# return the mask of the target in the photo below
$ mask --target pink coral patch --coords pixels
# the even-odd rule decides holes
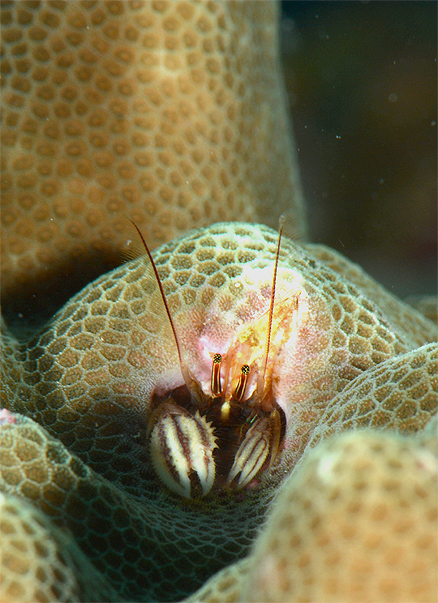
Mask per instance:
[[[12,413],[6,409],[0,409],[0,425],[3,425],[8,423],[11,424],[16,424],[16,416]]]

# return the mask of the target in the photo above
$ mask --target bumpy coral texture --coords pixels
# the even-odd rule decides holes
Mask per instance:
[[[0,413],[1,560],[0,598],[5,601],[114,601],[178,600],[201,587],[189,600],[214,602],[259,600],[436,601],[436,452],[438,399],[436,325],[389,294],[360,269],[335,252],[319,245],[299,246],[283,240],[274,321],[298,292],[298,305],[291,304],[291,338],[270,357],[275,394],[285,414],[288,429],[278,461],[250,491],[185,502],[165,489],[150,466],[146,428],[153,390],[182,383],[175,344],[148,261],[141,257],[99,278],[74,297],[37,336],[18,343],[2,324],[1,401],[13,414]],[[294,213],[296,234],[306,232],[278,62],[275,2],[46,1],[2,2],[2,205],[3,299],[13,306],[15,293],[44,296],[44,285],[62,265],[58,278],[114,262],[113,252],[126,244],[126,213],[138,223],[151,246],[166,243],[154,254],[182,344],[184,362],[203,379],[211,368],[208,355],[218,345],[227,346],[239,330],[266,314],[269,304],[277,234],[265,226],[219,224],[170,241],[188,229],[226,219],[271,222],[286,207]],[[270,505],[279,485],[282,489],[272,510]]]
[[[36,511],[32,506],[25,503],[19,498],[13,497],[7,498],[1,494],[0,503],[0,531],[2,538],[3,559],[2,564],[7,571],[2,571],[1,576],[3,593],[7,594],[9,601],[18,602],[31,599],[49,601],[53,599],[79,598],[79,591],[78,584],[71,566],[71,559],[67,560],[61,556],[56,546],[57,540],[57,534],[47,527],[48,523],[43,514]]]
[[[378,429],[384,427],[402,433],[415,433],[429,422],[431,414],[436,413],[437,407],[438,375],[438,347],[435,342],[398,357],[385,361],[357,378],[330,402],[325,411],[318,426],[314,431],[309,446],[316,446],[320,440],[349,428],[355,430],[367,427]]]
[[[184,599],[184,603],[237,603],[241,597],[243,581],[246,577],[251,563],[251,558],[247,557],[225,568],[219,572],[212,578],[200,589],[190,597]]]
[[[139,493],[150,480],[145,442],[149,400],[164,374],[174,378],[178,357],[173,336],[158,293],[158,288],[145,259],[141,257],[100,278],[77,295],[59,313],[55,321],[26,346],[15,350],[15,367],[21,367],[21,374],[5,377],[15,412],[29,413],[74,452],[105,476]],[[308,301],[302,303],[307,312],[297,330],[297,338],[292,350],[279,355],[291,377],[286,383],[279,368],[280,393],[287,401],[290,447],[287,452],[297,460],[302,452],[315,422],[333,396],[364,371],[412,348],[410,324],[404,331],[392,325],[360,291],[296,246],[284,241],[279,278],[279,296],[284,283],[297,281]],[[268,310],[271,269],[266,272],[265,281],[257,282],[250,296],[249,276],[274,264],[277,234],[268,228],[248,225],[219,224],[199,231],[161,247],[155,256],[174,321],[180,328],[183,347],[190,353],[190,362],[199,364],[204,360],[195,350],[199,339],[218,335],[218,343],[232,341],[234,330],[239,328],[243,319],[250,320],[253,306],[260,314]],[[429,334],[429,340],[437,336],[433,326],[419,315],[415,318]]]
[[[421,429],[436,410],[438,402],[436,375],[436,343],[413,351],[415,330],[395,324],[357,287],[318,260],[310,251],[284,240],[280,256],[278,291],[280,306],[290,286],[301,291],[293,348],[273,359],[278,383],[278,398],[284,397],[287,422],[285,446],[277,464],[263,476],[261,487],[243,496],[237,495],[186,504],[162,488],[149,463],[146,429],[151,394],[164,375],[172,380],[178,360],[175,344],[146,258],[134,260],[95,281],[67,304],[41,334],[27,345],[6,345],[6,352],[13,355],[5,365],[5,402],[12,411],[27,414],[46,427],[47,432],[28,418],[2,427],[3,488],[8,494],[24,496],[59,524],[68,527],[90,560],[122,598],[167,600],[191,592],[217,570],[246,553],[265,514],[274,490],[301,458],[312,435],[335,422],[325,418],[329,410],[338,420],[337,432],[352,427],[349,402],[342,401],[333,409],[333,401],[351,389],[363,394],[362,381],[379,370],[396,384],[400,382],[398,368],[404,370],[406,383],[418,388],[400,387],[407,399],[403,400],[396,388],[392,403],[377,393],[375,408],[367,406],[373,427],[412,431]],[[188,346],[196,363],[203,361],[194,343],[211,331],[230,342],[236,331],[268,308],[277,234],[267,227],[236,223],[217,225],[197,231],[161,247],[154,255],[183,347]],[[432,341],[436,336],[435,326],[419,315],[414,318]],[[419,391],[417,412],[408,411],[415,391]],[[12,379],[7,367],[15,367]]]
[[[143,229],[152,248],[192,228],[235,216],[243,220],[268,222],[274,227],[279,214],[287,208],[295,214],[298,231],[302,222],[301,198],[278,61],[277,8],[274,2],[99,1],[2,2],[2,243],[3,255],[2,278],[4,291],[35,278],[39,281],[61,271],[73,270],[78,260],[84,268],[84,256],[103,263],[126,244],[126,213]],[[264,200],[275,199],[276,217]]]
[[[18,603],[25,601],[36,601],[40,602],[85,600],[90,601],[106,601],[117,596],[113,589],[107,585],[97,571],[90,565],[85,556],[71,537],[64,531],[54,526],[48,517],[26,502],[20,497],[8,496],[0,494],[0,531],[2,542],[2,567],[0,575],[0,591],[3,601]]]
[[[368,431],[358,431],[330,441],[315,449],[307,457],[281,493],[263,534],[256,544],[250,569],[242,589],[241,601],[326,601],[330,602],[417,601],[426,603],[436,600],[438,584],[438,546],[437,517],[438,511],[437,478],[438,454],[436,433],[434,453],[423,447],[419,438],[404,438],[389,434],[383,435]]]
[[[390,433],[380,434],[368,430],[348,433],[327,442],[306,454],[301,465],[285,483],[264,529],[258,538],[250,555],[214,576],[194,595],[184,601],[208,603],[258,601],[345,601],[349,603],[383,601],[435,601],[438,587],[438,533],[437,526],[438,504],[437,486],[438,448],[438,423],[436,415],[424,430],[413,437],[399,437]]]
[[[92,470],[37,424],[29,419],[17,416],[17,424],[3,426],[0,439],[1,485],[6,494],[26,498],[56,524],[68,528],[83,551],[101,575],[93,596],[101,600],[118,601],[125,597],[129,600],[171,600],[183,593],[192,591],[210,576],[211,572],[240,556],[248,549],[269,497],[255,496],[239,504],[232,499],[216,505],[182,505],[179,498],[160,493],[156,484],[149,487],[141,498],[131,496]],[[82,573],[70,565],[84,591],[90,578],[76,547],[72,549],[76,564],[81,567]],[[11,569],[7,563],[3,568],[5,596],[10,593]],[[31,533],[20,546],[25,548],[33,545],[25,541],[35,540]],[[224,544],[224,528],[233,536]],[[73,600],[94,600],[82,595]],[[38,557],[33,563],[41,563]],[[88,560],[87,567],[93,568]]]

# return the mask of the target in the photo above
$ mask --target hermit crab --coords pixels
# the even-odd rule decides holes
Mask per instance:
[[[300,291],[282,303],[275,300],[279,256],[283,226],[280,225],[272,282],[269,308],[256,320],[240,329],[227,350],[213,352],[211,359],[211,372],[208,381],[197,379],[184,357],[178,330],[174,323],[160,278],[152,256],[138,227],[134,224],[145,248],[157,282],[164,309],[172,330],[184,384],[163,393],[153,395],[148,428],[148,439],[152,463],[159,478],[172,491],[186,498],[206,496],[212,490],[240,490],[253,486],[260,472],[272,466],[283,446],[287,420],[274,395],[272,365],[269,359],[290,336],[294,324],[293,315],[298,306]]]

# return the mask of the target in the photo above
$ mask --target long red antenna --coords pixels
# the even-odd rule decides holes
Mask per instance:
[[[145,249],[148,256],[153,269],[160,292],[172,330],[174,337],[178,353],[181,368],[183,366],[181,353],[177,335],[176,331],[170,312],[168,304],[162,285],[155,263],[152,257],[151,253],[141,232],[137,225],[129,218],[129,219],[137,231],[140,237]]]
[[[273,277],[268,323],[268,330],[265,345],[264,353],[263,370],[258,379],[257,384],[257,390],[259,395],[261,395],[263,391],[263,387],[265,380],[266,373],[269,354],[272,325],[275,297],[276,284],[280,249],[282,233],[285,220],[285,216],[281,215],[279,221],[279,231],[276,255]]]

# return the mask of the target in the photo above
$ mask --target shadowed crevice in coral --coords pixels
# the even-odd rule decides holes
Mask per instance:
[[[25,339],[34,332],[38,330],[75,294],[98,277],[122,264],[123,260],[120,253],[107,250],[91,250],[82,254],[78,257],[61,256],[57,264],[46,268],[43,275],[28,275],[23,282],[17,280],[10,288],[2,289],[1,298],[2,313],[5,321],[12,333],[19,339]]]

